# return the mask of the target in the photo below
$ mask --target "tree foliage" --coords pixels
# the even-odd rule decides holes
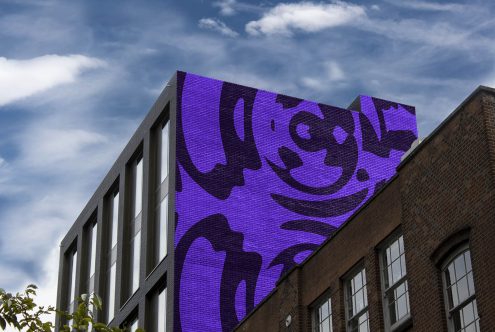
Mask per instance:
[[[59,327],[59,331],[68,332],[72,331],[83,332],[93,331],[98,332],[128,332],[128,328],[109,327],[105,324],[97,321],[95,318],[94,312],[102,309],[102,303],[101,298],[95,294],[88,295],[83,293],[77,300],[79,306],[71,313],[55,309],[52,305],[47,307],[37,305],[35,301],[37,286],[32,284],[27,286],[23,292],[19,292],[15,294],[9,293],[0,288],[0,330],[5,330],[8,326],[19,331],[34,332],[51,332],[55,331],[55,325],[50,321],[46,321],[46,315],[58,314],[62,323]],[[141,328],[135,332],[145,332]]]

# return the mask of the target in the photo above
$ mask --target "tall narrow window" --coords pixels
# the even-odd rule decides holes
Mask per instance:
[[[332,332],[332,312],[331,301],[330,297],[327,297],[314,308],[313,317],[313,332]]]
[[[125,330],[130,332],[134,332],[139,328],[138,324],[139,322],[138,317],[138,313],[134,313],[131,317],[133,318],[128,318],[122,325],[121,323],[121,328],[125,328]]]
[[[479,322],[480,319],[478,315],[471,261],[471,257],[469,247],[465,246],[454,253],[444,266],[443,272],[444,288],[444,292],[446,297],[448,322],[449,324],[449,331],[480,331]]]
[[[88,279],[87,290],[89,294],[94,293],[94,288],[96,265],[96,258],[97,240],[98,226],[95,221],[90,227],[90,240],[89,249],[90,251],[88,256],[89,258],[89,268]]]
[[[355,332],[369,332],[369,325],[368,304],[367,295],[366,276],[365,269],[361,268],[347,279],[346,284],[346,305],[347,327],[347,331]]]
[[[158,295],[157,308],[157,331],[160,332],[166,332],[166,310],[167,292],[167,288],[163,288],[159,293]]]
[[[75,310],[75,306],[76,300],[75,302],[76,292],[76,284],[77,274],[76,276],[77,268],[77,252],[74,248],[74,250],[68,254],[68,268],[69,266],[68,272],[69,272],[67,300],[67,310],[70,314]],[[67,323],[70,327],[72,324],[72,319]]]
[[[129,281],[130,291],[129,295],[132,295],[139,287],[140,265],[141,232],[142,205],[143,195],[143,161],[140,156],[133,164],[133,205],[132,209],[133,213],[133,217],[130,224],[130,245],[129,250],[131,261],[130,259]]]
[[[76,287],[76,282],[77,260],[77,252],[75,249],[69,256],[70,262],[69,260],[70,273],[69,288],[68,286],[69,291],[67,300],[69,312],[73,312],[71,311],[74,310],[75,295]]]
[[[402,235],[394,235],[388,242],[388,243],[381,252],[382,279],[382,283],[384,302],[384,314],[386,329],[388,331],[394,329],[407,320],[410,316],[408,285],[406,274],[405,251],[403,237]]]
[[[157,144],[157,171],[156,178],[157,180],[155,194],[155,229],[156,233],[155,258],[156,256],[155,263],[157,264],[167,255],[168,217],[168,195],[167,180],[169,172],[168,164],[169,160],[169,122],[167,121],[163,126],[159,132],[159,144]]]
[[[116,277],[117,246],[118,223],[119,215],[119,192],[115,191],[111,196],[108,203],[110,225],[109,234],[109,241],[110,245],[108,255],[108,267],[109,265],[107,276],[107,300],[106,304],[107,310],[106,312],[108,324],[114,318],[115,310],[115,299]]]
[[[136,319],[131,323],[130,332],[135,332],[138,328],[138,320]]]

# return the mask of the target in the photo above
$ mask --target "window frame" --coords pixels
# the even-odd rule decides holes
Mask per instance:
[[[326,290],[323,294],[319,296],[317,300],[313,302],[310,307],[311,313],[311,332],[319,332],[320,323],[319,320],[319,316],[318,312],[320,307],[326,302],[329,302],[329,310],[330,330],[328,331],[333,332],[333,323],[332,298],[331,294],[329,290]]]
[[[367,314],[368,328],[368,332],[370,332],[370,326],[369,328],[370,319],[369,312],[368,289],[367,285],[368,283],[368,279],[366,275],[366,268],[363,260],[357,264],[347,272],[343,278],[344,303],[345,319],[345,331],[352,332],[351,327],[351,322],[356,319],[357,319],[366,313]],[[366,305],[359,311],[350,316],[349,312],[350,306],[352,306],[352,294],[349,293],[353,291],[352,290],[351,282],[360,272],[364,272],[364,276],[366,280],[366,284],[365,282],[360,289],[365,287],[366,289],[365,293],[366,297]]]
[[[378,252],[380,273],[382,304],[384,323],[385,331],[399,331],[412,323],[412,319],[409,295],[409,283],[407,277],[407,263],[405,257],[405,247],[404,236],[400,228],[392,232],[377,248]],[[405,274],[400,277],[393,285],[386,287],[386,278],[388,275],[388,266],[386,260],[387,249],[396,241],[398,241],[401,236],[403,239],[403,251],[405,267]],[[394,323],[392,323],[389,307],[390,303],[388,294],[401,286],[404,282],[407,283],[407,293],[408,313]]]
[[[170,181],[170,138],[171,124],[168,112],[164,117],[159,120],[155,126],[155,136],[154,134],[155,146],[154,152],[155,168],[154,177],[152,189],[153,193],[153,227],[155,235],[153,239],[153,267],[158,266],[169,254],[168,249],[169,243],[168,239],[169,235],[168,229],[170,221],[168,217],[170,209],[170,193],[168,189]],[[168,133],[167,140],[168,147],[166,148],[167,154],[166,162],[167,176],[163,178],[163,173],[162,175],[164,157],[163,154],[164,150],[163,146],[164,138],[164,132],[166,128]],[[162,226],[162,204],[166,204],[166,224]],[[165,226],[166,234],[162,239],[160,229]],[[160,248],[165,245],[165,253],[163,257]]]
[[[124,214],[124,244],[126,257],[122,277],[124,281],[121,286],[124,286],[122,294],[125,295],[120,299],[125,303],[137,293],[141,286],[141,271],[143,262],[142,258],[143,216],[143,212],[145,205],[145,169],[143,148],[143,144],[141,143],[132,157],[127,164],[127,172],[125,190],[126,188],[125,200],[127,203],[127,210]],[[138,181],[137,175],[142,175],[140,198],[137,197]],[[136,215],[136,204],[139,199],[141,210]],[[138,172],[138,166],[140,163],[141,172]]]
[[[105,265],[104,273],[105,277],[102,279],[104,287],[105,299],[103,313],[106,323],[110,324],[115,318],[119,305],[117,302],[117,273],[119,237],[119,228],[121,228],[121,207],[122,193],[119,186],[119,176],[112,187],[105,196],[104,205],[104,220],[106,220],[106,224],[103,235],[105,239],[104,246],[102,244],[102,254],[105,258]]]
[[[474,270],[472,265],[471,248],[467,241],[456,246],[445,256],[441,262],[440,269],[441,273],[442,285],[442,291],[444,303],[445,314],[447,322],[447,329],[449,332],[456,331],[455,328],[453,318],[453,313],[461,310],[465,307],[470,303],[477,300],[476,297],[476,288],[474,285]],[[474,293],[469,296],[457,304],[457,305],[450,308],[449,293],[448,287],[452,285],[447,285],[447,271],[449,266],[454,263],[455,259],[461,255],[464,255],[466,251],[470,251],[471,265],[471,272],[473,277],[473,281]],[[480,316],[477,309],[477,301],[476,303],[476,310],[478,314],[477,322],[479,326]],[[464,275],[466,276],[470,273],[468,272]],[[472,322],[476,322],[476,318],[475,320]]]

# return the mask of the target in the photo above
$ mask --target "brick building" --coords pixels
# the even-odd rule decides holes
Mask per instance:
[[[479,311],[481,329],[489,330],[492,311],[490,273],[491,261],[493,226],[493,179],[495,167],[495,118],[492,89],[479,88],[454,114],[401,162],[418,135],[414,107],[361,95],[346,109],[181,72],[175,73],[61,243],[57,307],[66,311],[74,308],[78,294],[95,292],[103,298],[104,310],[97,313],[98,319],[114,326],[144,327],[148,332],[231,331],[331,331],[357,330],[412,329],[419,331],[442,331],[462,309],[468,316],[467,308]],[[455,287],[457,297],[450,307],[441,294]],[[440,271],[455,268],[450,280]],[[450,262],[462,262],[465,270],[456,269]],[[458,283],[444,289],[451,279]],[[352,280],[352,292],[345,291]]]
[[[404,158],[393,177],[385,187],[355,213],[338,231],[307,259],[282,277],[270,295],[236,327],[237,331],[495,331],[495,89],[479,87],[435,130]]]

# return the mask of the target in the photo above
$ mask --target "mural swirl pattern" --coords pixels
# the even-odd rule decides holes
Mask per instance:
[[[175,260],[175,331],[231,331],[275,286],[276,281],[293,266],[301,262],[393,176],[403,154],[417,137],[415,112],[413,107],[360,95],[361,112],[321,104],[186,73],[179,72],[177,80],[177,162]]]

